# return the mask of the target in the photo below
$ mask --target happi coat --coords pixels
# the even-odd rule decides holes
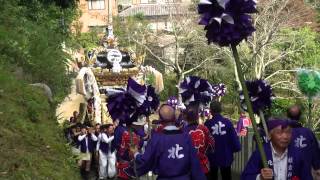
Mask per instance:
[[[290,144],[288,148],[287,161],[287,180],[311,180],[313,179],[310,173],[311,169],[307,166],[306,162],[303,156],[299,151],[298,149],[293,146],[293,144]],[[241,176],[241,180],[256,180],[256,177],[259,175],[262,168],[262,163],[260,154],[258,150],[256,150],[251,156]],[[273,169],[273,161],[271,145],[272,144],[268,143],[263,145],[263,147],[265,151],[269,168]]]
[[[213,118],[205,122],[205,125],[209,130],[215,141],[215,148],[214,152],[209,152],[208,155],[209,161],[211,166],[226,167],[232,166],[231,165],[233,161],[233,153],[237,152],[241,150],[241,147],[239,139],[231,121],[228,119],[219,114],[214,114]]]
[[[181,130],[177,129],[167,130],[166,128],[160,133],[154,133],[149,141],[143,154],[135,154],[135,163],[137,176],[143,175],[150,171],[157,175],[157,180],[205,180],[206,178],[201,168],[201,166],[197,157],[197,152],[193,146],[192,141],[189,134],[185,133]],[[127,170],[128,174],[134,174],[133,168]]]

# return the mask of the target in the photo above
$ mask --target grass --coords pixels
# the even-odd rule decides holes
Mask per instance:
[[[44,179],[53,180],[75,180],[80,179],[75,160],[72,156],[71,152],[62,135],[63,134],[57,123],[54,113],[54,108],[48,103],[47,99],[41,90],[31,86],[22,81],[18,80],[8,71],[0,67],[0,179],[13,180],[40,180]]]

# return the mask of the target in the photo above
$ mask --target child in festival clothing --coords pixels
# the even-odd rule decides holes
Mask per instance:
[[[98,140],[94,133],[94,131],[91,127],[87,128],[86,126],[82,126],[81,129],[81,133],[78,137],[78,141],[80,150],[80,161],[81,173],[83,176],[85,180],[86,178],[87,180],[89,171],[90,171],[92,154],[94,150],[94,142]]]
[[[240,117],[237,123],[237,125],[236,130],[238,135],[241,136],[246,136],[247,134],[247,129],[251,124],[251,120],[247,117],[246,117],[245,113],[242,112],[240,115]]]
[[[145,174],[152,170],[157,176],[157,180],[205,180],[206,178],[204,174],[201,169],[201,166],[197,157],[196,151],[192,145],[192,141],[189,135],[176,127],[175,125],[176,119],[175,114],[175,110],[171,106],[167,105],[162,105],[159,110],[160,123],[165,126],[161,133],[154,132],[151,137],[150,141],[148,143],[145,151],[143,154],[138,152],[137,146],[131,148],[131,152],[134,153],[134,161],[136,169],[136,175],[135,173],[133,165],[125,171],[132,176],[140,176]]]
[[[197,153],[202,169],[202,170],[209,180],[209,174],[208,176],[209,170],[209,163],[207,155],[206,157],[207,150],[210,148],[212,151],[214,147],[214,140],[207,127],[203,125],[199,124],[199,108],[198,104],[192,104],[186,107],[188,108],[184,111],[184,117],[188,123],[184,130],[189,134],[192,140],[192,142],[194,146],[197,151]]]
[[[99,179],[113,178],[116,174],[116,156],[115,147],[113,142],[114,138],[114,131],[113,126],[112,124],[108,124],[106,125],[102,125],[101,128],[101,132],[98,138],[99,140]]]
[[[279,119],[268,120],[268,127],[270,139],[270,142],[269,142],[263,146],[266,156],[269,167],[263,169],[261,157],[259,151],[257,150],[252,154],[241,176],[241,180],[272,180],[270,179],[279,180],[312,180],[311,172],[310,166],[307,166],[307,162],[304,158],[302,153],[300,153],[298,149],[293,146],[295,145],[291,143],[292,133],[292,121]]]

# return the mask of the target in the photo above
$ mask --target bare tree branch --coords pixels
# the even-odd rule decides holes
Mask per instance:
[[[192,71],[196,70],[202,66],[202,65],[210,60],[215,61],[213,60],[217,60],[220,58],[214,58],[210,57],[212,58],[208,58],[199,63],[198,65],[188,70],[183,72],[184,76],[185,75],[192,72]]]
[[[265,80],[267,80],[271,78],[276,75],[281,74],[279,73],[290,72],[297,72],[297,70],[278,70],[276,71],[270,75],[265,78]]]
[[[171,62],[172,61],[165,62],[167,61],[165,61],[160,57],[153,52],[149,47],[135,39],[132,38],[133,41],[141,46],[142,46],[154,57],[160,62],[166,66],[173,67],[174,67],[174,65],[167,62]]]

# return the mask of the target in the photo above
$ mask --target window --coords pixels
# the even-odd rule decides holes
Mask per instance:
[[[105,0],[88,0],[88,4],[89,10],[98,10],[105,9]]]

